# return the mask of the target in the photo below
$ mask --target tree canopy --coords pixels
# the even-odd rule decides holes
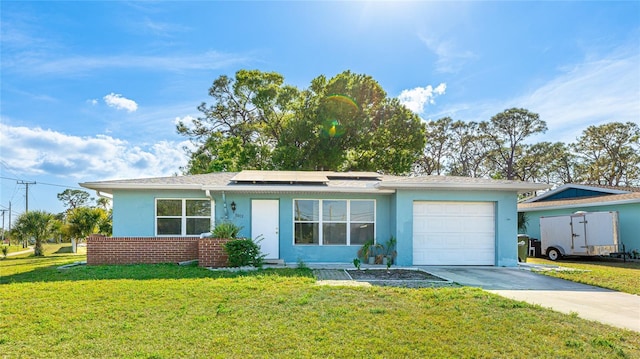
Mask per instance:
[[[331,78],[321,75],[313,79],[307,88],[301,89],[287,84],[281,74],[256,70],[239,70],[233,78],[224,75],[214,80],[209,92],[212,102],[198,106],[201,116],[189,122],[178,122],[177,132],[193,141],[193,149],[185,149],[191,158],[182,172],[192,174],[250,169],[273,170],[296,170],[373,171],[390,174],[420,174],[499,178],[559,184],[572,182],[616,185],[640,185],[640,131],[637,124],[613,122],[587,128],[575,143],[547,142],[531,143],[531,137],[547,132],[547,124],[538,114],[523,108],[506,109],[485,121],[467,122],[446,117],[425,122],[394,98],[390,98],[377,81],[369,76],[345,71]]]
[[[92,199],[87,191],[71,189],[66,189],[62,192],[58,194],[57,193],[57,197],[68,210],[72,210],[78,207],[86,206]]]
[[[362,170],[389,173],[408,173],[422,152],[425,142],[425,126],[419,117],[400,104],[397,99],[389,98],[380,85],[371,77],[346,71],[330,79],[320,76],[312,80],[309,88],[302,90],[285,84],[281,74],[242,70],[237,72],[233,80],[223,75],[214,81],[208,93],[214,99],[211,105],[204,103],[197,108],[203,115],[191,123],[178,122],[177,132],[188,137],[197,148],[189,152],[190,160],[184,171],[189,174],[250,169],[304,170]]]

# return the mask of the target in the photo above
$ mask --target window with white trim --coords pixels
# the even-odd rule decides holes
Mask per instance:
[[[317,200],[301,199],[294,201],[294,244],[299,245],[363,245],[367,240],[375,238],[375,200]]]
[[[212,206],[212,201],[208,199],[156,199],[156,236],[196,236],[211,230],[212,222],[211,210]]]

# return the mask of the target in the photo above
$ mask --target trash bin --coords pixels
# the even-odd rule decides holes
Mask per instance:
[[[526,262],[527,260],[529,249],[529,241],[530,239],[528,235],[524,234],[520,234],[517,236],[518,240],[518,261],[521,262]]]

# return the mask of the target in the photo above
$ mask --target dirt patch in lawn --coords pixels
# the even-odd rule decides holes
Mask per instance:
[[[437,281],[446,282],[446,280],[428,273],[420,270],[400,269],[392,269],[388,270],[382,269],[367,269],[363,270],[347,270],[347,272],[354,280],[369,281],[373,281],[377,280],[384,281],[396,281],[394,280],[403,281]]]

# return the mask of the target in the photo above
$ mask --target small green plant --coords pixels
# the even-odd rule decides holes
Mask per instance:
[[[239,233],[242,228],[231,222],[225,221],[215,226],[212,233],[213,237],[216,238],[237,239]]]
[[[360,258],[363,262],[367,263],[368,257],[372,256],[373,252],[374,240],[372,239],[368,239],[362,246],[358,251],[357,254],[359,259]]]
[[[298,258],[297,264],[297,268],[300,269],[308,269],[308,267],[304,261],[303,262],[302,258]]]
[[[383,247],[384,249],[384,255],[387,261],[387,265],[390,266],[393,262],[397,254],[396,248],[397,240],[394,236],[391,236],[389,240],[387,241]]]
[[[224,248],[225,252],[228,256],[228,261],[230,266],[235,267],[248,266],[261,267],[263,263],[265,255],[260,253],[259,239],[255,241],[249,238],[245,238],[243,239],[235,239],[225,243]]]
[[[6,258],[8,254],[9,247],[3,245],[2,248],[2,253],[4,258]]]
[[[358,258],[354,258],[353,263],[355,267],[359,270],[360,270],[361,260]]]

